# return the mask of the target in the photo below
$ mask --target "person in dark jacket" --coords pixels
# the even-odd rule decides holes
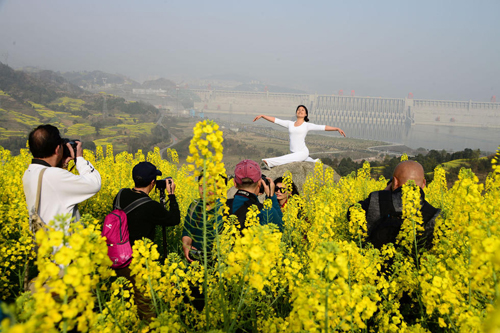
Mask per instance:
[[[402,202],[402,186],[406,183],[411,180],[420,188],[420,202],[421,206],[420,210],[422,214],[424,225],[424,231],[420,238],[427,250],[432,247],[433,235],[436,219],[440,213],[440,209],[435,208],[426,201],[423,189],[426,184],[423,167],[417,161],[403,161],[397,165],[394,171],[392,179],[385,190],[373,192],[364,200],[359,202],[366,213],[368,239],[376,248],[380,248],[385,244],[395,242],[403,221],[402,216],[403,205]]]
[[[175,183],[171,179],[166,186],[166,190],[168,194],[168,201],[170,209],[166,210],[164,206],[158,202],[153,200],[140,206],[127,215],[129,234],[129,239],[132,246],[134,245],[135,241],[143,238],[147,238],[154,242],[156,226],[174,226],[180,224],[180,213],[178,204],[175,195]],[[140,198],[149,196],[149,194],[156,185],[156,177],[163,175],[151,162],[139,162],[133,169],[132,175],[135,185],[132,189],[124,188],[120,197],[120,207],[125,207],[134,201]],[[115,206],[117,197],[115,197],[113,204]]]
[[[231,213],[237,215],[241,224],[240,216],[244,216],[250,206],[255,204],[259,208],[260,212],[257,216],[261,225],[272,223],[278,227],[280,231],[283,231],[283,215],[275,193],[275,185],[272,179],[267,176],[268,186],[262,177],[261,169],[258,164],[252,160],[243,160],[236,165],[234,182],[238,190],[235,194],[231,209]],[[268,209],[264,209],[258,200],[257,196],[261,194],[261,186],[263,187],[266,197],[271,199],[272,203],[272,207]]]
[[[170,208],[168,211],[164,206],[158,202],[151,199],[150,201],[138,207],[128,214],[127,218],[129,233],[129,240],[132,247],[136,241],[146,237],[154,242],[156,226],[174,226],[180,224],[180,213],[178,204],[175,195],[175,183],[171,179],[166,186]],[[156,178],[162,174],[151,162],[140,162],[133,168],[132,175],[135,186],[131,189],[126,188],[121,191],[119,206],[123,208],[140,198],[149,197],[149,194],[156,185]],[[126,277],[133,284],[134,288],[135,301],[138,307],[139,318],[150,321],[154,314],[151,308],[151,300],[144,296],[135,286],[135,277],[130,275],[131,271],[129,267],[119,269],[115,270],[118,276]],[[117,197],[116,196],[112,205],[116,206]]]

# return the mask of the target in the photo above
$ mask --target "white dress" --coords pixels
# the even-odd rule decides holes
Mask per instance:
[[[303,161],[314,162],[318,161],[309,157],[309,151],[305,143],[305,138],[309,130],[325,131],[326,125],[318,125],[306,122],[303,123],[299,126],[295,126],[293,121],[288,121],[275,118],[275,123],[288,129],[289,132],[290,148],[291,153],[283,156],[263,159],[270,168],[281,165],[293,162],[298,162]]]

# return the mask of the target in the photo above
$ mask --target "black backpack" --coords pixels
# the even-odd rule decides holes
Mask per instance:
[[[233,203],[234,199],[229,199],[226,203],[230,210],[230,215],[234,215],[237,217],[240,224],[240,231],[246,228],[245,224],[246,216],[248,210],[252,205],[256,205],[260,212],[263,208],[263,204],[259,202],[256,196],[249,193],[249,192],[238,190],[235,195],[241,195],[246,197],[250,200],[245,201],[241,207],[237,210],[233,212]]]
[[[372,243],[375,248],[380,249],[384,244],[391,243],[395,244],[397,236],[401,228],[402,222],[402,212],[396,212],[393,204],[391,191],[379,191],[379,201],[380,219],[376,221],[368,231],[368,236],[367,240]]]
[[[380,249],[384,244],[391,243],[395,244],[403,222],[402,212],[395,212],[392,196],[392,191],[379,191],[379,201],[380,219],[376,221],[368,231],[368,236],[367,240],[372,243],[375,248]],[[435,216],[441,211],[435,208],[426,201],[425,200],[421,210],[422,217],[425,225]],[[432,244],[432,230],[427,240],[424,236],[417,239],[418,243],[425,242],[425,246],[429,248]]]

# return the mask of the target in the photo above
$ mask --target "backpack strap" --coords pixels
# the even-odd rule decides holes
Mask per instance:
[[[113,209],[117,209],[121,210],[122,209],[120,204],[120,200],[121,194],[124,189],[120,189],[116,197],[115,203]]]
[[[35,213],[38,214],[39,214],[39,210],[41,195],[41,188],[43,175],[47,168],[44,168],[40,171],[38,181],[36,198],[35,207]]]
[[[246,214],[248,210],[252,205],[256,205],[259,211],[263,209],[263,204],[259,202],[256,196],[254,195],[250,195],[249,196],[247,192],[245,193],[239,194],[246,197],[250,200],[245,201],[242,206],[235,211],[233,213],[232,205],[232,201],[231,204],[231,214],[233,214],[237,216],[240,223],[240,229],[244,229],[245,227]],[[238,195],[239,191],[235,194]]]
[[[234,199],[235,198],[230,198],[232,199],[228,199],[226,202],[226,204],[229,208],[229,213],[230,215],[233,214],[232,207]]]
[[[440,209],[434,207],[426,201],[425,200],[421,210],[422,216],[424,223],[428,222],[430,220],[434,217],[437,216],[440,211]]]
[[[193,215],[196,210],[197,207],[200,201],[196,199],[195,199],[190,205],[188,209],[189,223],[191,224],[193,223]],[[196,227],[198,227],[198,219],[195,220],[197,221],[194,221],[196,223]]]
[[[117,195],[114,207],[114,209],[117,209],[122,210],[127,214],[134,210],[140,206],[152,200],[149,196],[147,197],[142,197],[138,199],[137,199],[122,209],[121,207],[120,200],[121,194],[124,189],[120,189],[120,190]]]
[[[195,199],[192,203],[190,207],[189,215],[191,220],[192,220],[192,218],[198,204],[199,204],[199,200],[197,200]]]
[[[433,237],[434,239],[435,218],[440,214],[441,210],[434,207],[425,200],[421,210],[424,226],[424,233],[425,247],[429,249],[432,247]]]
[[[134,210],[140,206],[150,201],[152,201],[152,200],[149,196],[147,197],[143,197],[136,200],[131,203],[122,210],[127,214]]]

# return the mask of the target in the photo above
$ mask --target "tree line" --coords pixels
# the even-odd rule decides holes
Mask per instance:
[[[486,175],[491,169],[491,161],[494,155],[488,156],[484,158],[480,158],[482,154],[479,148],[475,150],[468,148],[461,151],[451,153],[444,150],[431,150],[426,154],[421,153],[409,159],[419,162],[423,167],[426,174],[426,179],[428,182],[432,180],[434,170],[438,165],[455,160],[464,160],[461,166],[453,167],[447,169],[447,173],[448,181],[456,181],[460,169],[463,165],[471,168],[473,172],[479,175]],[[341,176],[346,176],[362,167],[365,161],[355,162],[350,157],[340,159],[338,158],[326,158],[322,159],[323,163],[334,168],[337,173]],[[387,155],[381,160],[369,162],[372,169],[372,176],[377,177],[381,175],[388,179],[392,177],[393,170],[400,161],[400,156],[391,156]]]

